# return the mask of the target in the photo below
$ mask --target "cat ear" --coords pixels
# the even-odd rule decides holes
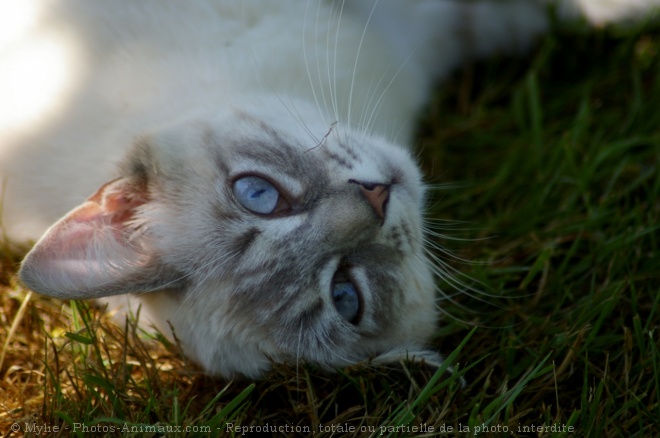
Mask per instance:
[[[26,257],[18,274],[25,285],[37,292],[51,296],[68,299],[91,298],[158,288],[153,279],[158,278],[155,271],[160,271],[159,262],[149,251],[143,229],[134,217],[137,209],[148,202],[145,184],[137,184],[126,178],[120,178],[104,184],[97,192],[50,227]]]

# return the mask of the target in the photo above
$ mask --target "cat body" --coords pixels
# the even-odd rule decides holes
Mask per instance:
[[[318,143],[333,122],[408,143],[416,112],[424,102],[433,80],[461,63],[468,48],[462,41],[460,7],[451,2],[423,1],[403,5],[394,1],[348,3],[281,1],[240,2],[199,0],[185,4],[149,0],[137,2],[26,1],[15,7],[16,15],[32,13],[22,33],[6,36],[1,82],[4,99],[0,105],[1,161],[3,177],[22,182],[9,184],[5,190],[3,223],[7,234],[18,240],[37,239],[44,229],[105,181],[124,152],[125,146],[143,133],[180,120],[214,112],[218,106],[239,108],[265,95],[281,101],[277,110],[291,113],[292,123],[300,123],[296,99],[319,107],[327,122],[323,132],[312,133]],[[508,47],[519,44],[505,36],[498,46]],[[544,27],[537,16],[532,28]],[[22,21],[9,13],[7,21]],[[29,170],[44,161],[44,169]],[[527,34],[518,42],[526,46]]]
[[[543,2],[364,1],[350,2],[274,0],[118,1],[24,1],[0,5],[13,25],[0,34],[0,174],[3,184],[2,228],[12,242],[40,240],[22,263],[20,278],[34,291],[61,298],[105,298],[107,303],[140,310],[142,318],[168,334],[172,326],[186,353],[212,375],[258,377],[274,362],[313,362],[327,369],[369,359],[380,361],[414,357],[437,363],[441,357],[423,348],[434,334],[438,313],[432,267],[425,253],[422,217],[425,195],[420,173],[408,150],[414,117],[434,81],[468,58],[497,51],[523,51],[549,24]]]

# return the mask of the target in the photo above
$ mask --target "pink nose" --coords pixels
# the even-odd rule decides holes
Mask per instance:
[[[372,207],[379,218],[385,219],[386,210],[389,197],[389,192],[390,188],[387,184],[365,183],[351,180],[349,181],[359,185],[361,193]]]

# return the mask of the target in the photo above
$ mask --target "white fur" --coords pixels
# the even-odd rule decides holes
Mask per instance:
[[[156,0],[142,0],[138,2],[73,0],[58,2],[6,0],[2,5],[4,20],[23,22],[5,35],[0,60],[0,172],[5,180],[3,225],[7,234],[18,240],[35,239],[51,224],[108,178],[127,144],[139,134],[192,113],[213,110],[220,102],[227,108],[243,102],[248,94],[275,93],[282,100],[280,110],[290,112],[294,121],[300,111],[289,101],[293,95],[318,104],[330,121],[340,120],[407,143],[415,112],[423,102],[433,78],[462,62],[461,42],[459,5],[452,2],[418,1],[403,9],[401,2],[382,1],[375,5],[374,21],[365,29],[364,10],[351,15],[349,8],[370,9],[374,2],[349,3],[339,19],[339,4],[285,0],[235,1],[198,0],[186,3]],[[534,34],[545,27],[538,22],[540,29],[528,28],[524,33]],[[530,39],[521,33],[521,42]]]

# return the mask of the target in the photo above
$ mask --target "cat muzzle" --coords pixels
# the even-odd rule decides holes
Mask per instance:
[[[363,196],[371,206],[378,217],[384,222],[386,213],[387,205],[389,200],[390,186],[389,184],[370,183],[361,182],[353,180],[349,180],[350,183],[354,183],[358,185]]]

